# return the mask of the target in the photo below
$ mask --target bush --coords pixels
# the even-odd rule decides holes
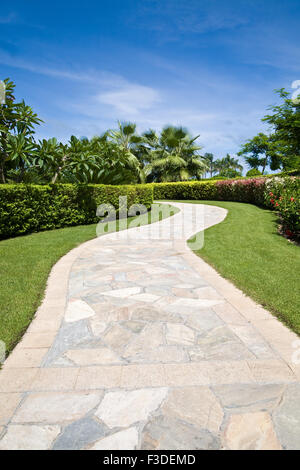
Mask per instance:
[[[282,220],[283,228],[288,236],[299,238],[300,234],[300,179],[295,177],[277,177],[267,182],[267,190],[265,194],[265,203],[268,207],[278,211]]]
[[[187,200],[212,200],[216,199],[216,183],[213,181],[193,181],[189,182],[161,183],[154,183],[153,185],[154,189],[153,193],[156,200],[165,199],[169,199],[176,200],[174,199]]]
[[[251,177],[262,176],[262,174],[258,169],[254,168],[253,168],[249,170],[246,174],[247,177]]]
[[[300,229],[300,178],[294,177],[261,177],[259,178],[206,181],[197,181],[173,183],[160,183],[154,184],[154,199],[185,200],[215,200],[232,201],[250,203],[278,211],[287,234],[298,238]]]
[[[41,185],[0,185],[0,239],[28,233],[70,226],[95,223],[100,220],[96,215],[96,208],[103,203],[111,204],[119,211],[119,196],[127,196],[127,202],[128,208],[134,204],[143,204],[149,209],[153,201],[153,189],[151,185],[123,185],[119,186],[101,185],[75,185],[69,184]]]

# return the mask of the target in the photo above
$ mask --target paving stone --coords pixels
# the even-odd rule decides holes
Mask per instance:
[[[142,354],[146,351],[151,350],[160,346],[164,343],[163,326],[159,323],[154,323],[146,326],[142,332],[138,336],[134,337],[127,347],[125,349],[123,353],[123,357],[128,358],[133,358]]]
[[[238,342],[230,342],[226,343],[222,343],[214,345],[205,345],[203,346],[199,345],[189,351],[190,360],[194,362],[198,362],[202,360],[221,360],[225,361],[236,360],[236,359],[240,360],[255,359],[255,356],[242,344]]]
[[[139,333],[142,331],[146,324],[141,322],[130,320],[132,321],[127,321],[123,323],[124,326],[129,329],[133,332],[135,333]]]
[[[146,420],[152,412],[160,406],[167,394],[167,389],[165,388],[157,389],[143,389],[131,391],[114,392],[106,393],[102,401],[95,414],[98,418],[111,428],[118,427],[127,427],[137,422]]]
[[[110,435],[105,438],[98,441],[94,443],[95,444],[88,449],[92,450],[133,450],[137,449],[139,437],[138,431],[135,427],[131,427],[133,428],[126,429]]]
[[[257,358],[262,359],[271,359],[275,358],[274,354],[270,347],[264,340],[255,330],[251,325],[232,325],[230,328],[239,338],[246,346],[249,350],[255,354]]]
[[[167,326],[166,333],[166,337],[167,343],[171,345],[174,344],[185,345],[189,346],[194,344],[195,339],[195,335],[193,330],[186,326],[181,324],[173,323],[168,323]]]
[[[285,388],[285,385],[275,384],[260,385],[250,384],[231,384],[229,385],[222,385],[213,387],[213,390],[219,399],[224,408],[231,413],[237,413],[265,411],[271,411],[277,406],[281,398]]]
[[[224,325],[224,324],[214,312],[214,311],[210,309],[202,310],[195,313],[191,313],[185,317],[185,324],[197,330],[201,333],[218,327]]]
[[[93,443],[95,440],[105,436],[107,433],[107,427],[101,423],[100,423],[91,417],[87,416],[66,426],[56,441],[53,447],[53,450],[78,450],[83,449],[89,444]]]
[[[83,392],[77,392],[55,393],[52,392],[48,393],[34,393],[28,396],[17,411],[12,420],[15,423],[56,423],[62,421],[67,421],[79,419],[98,404],[102,395],[101,393]]]
[[[156,295],[147,293],[142,293],[140,294],[134,295],[133,294],[132,299],[136,301],[143,302],[152,303],[158,300],[160,297]]]
[[[48,353],[44,358],[43,365],[47,367],[51,365],[66,351],[72,348],[92,339],[92,336],[88,327],[87,320],[79,320],[81,321],[70,323],[65,323],[60,329],[51,348]]]
[[[277,434],[284,448],[290,450],[300,450],[300,383],[294,384],[288,385],[284,394],[283,399],[279,407],[274,411],[273,417]]]
[[[55,425],[49,426],[23,425],[25,426],[17,425],[10,425],[8,428],[6,433],[0,441],[0,450],[45,450],[50,448],[54,440],[60,432],[60,427]]]
[[[189,387],[185,388],[174,389],[170,391],[162,407],[162,413],[167,416],[171,416],[175,418],[208,430],[217,434],[223,421],[223,411],[218,401],[213,393],[206,387]]]
[[[181,348],[177,346],[159,346],[155,348],[148,349],[144,347],[138,352],[137,352],[131,356],[126,355],[127,360],[133,363],[168,363],[187,362],[189,361],[189,357],[184,348]]]
[[[141,292],[141,288],[139,287],[128,287],[130,288],[119,289],[108,291],[103,294],[106,296],[122,298],[126,298],[133,295],[138,294]]]
[[[108,324],[101,319],[103,318],[99,318],[95,316],[90,320],[90,324],[92,331],[95,336],[99,336],[103,334],[106,329]]]
[[[112,348],[117,351],[122,351],[122,350],[128,343],[132,337],[132,333],[118,325],[113,325],[109,330],[103,337],[103,341]]]
[[[182,320],[179,314],[173,313],[168,312],[151,307],[146,306],[142,307],[134,308],[131,315],[131,320],[139,320],[153,322],[179,322]]]
[[[117,364],[122,362],[118,355],[109,349],[107,348],[99,348],[95,349],[76,349],[70,350],[65,353],[66,357],[76,364],[80,366],[92,365],[103,364]]]
[[[22,396],[20,393],[0,393],[0,425],[6,424],[10,419],[21,400]]]
[[[230,416],[228,424],[224,434],[224,443],[225,447],[231,450],[281,450],[281,446],[275,433],[271,418],[269,414],[265,412],[260,412],[256,413],[248,413],[240,415],[234,415]]]
[[[75,301],[70,301],[67,306],[66,312],[64,317],[66,322],[76,322],[83,319],[89,318],[95,315],[95,311],[85,302],[82,300],[73,300]]]
[[[220,442],[218,438],[207,430],[191,426],[181,421],[171,417],[163,416],[159,416],[153,418],[146,426],[142,434],[142,438],[141,449],[146,450],[215,450],[220,448]]]

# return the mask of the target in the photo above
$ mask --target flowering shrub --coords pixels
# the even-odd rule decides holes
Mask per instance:
[[[288,237],[299,237],[300,233],[300,179],[288,177],[286,178],[274,178],[267,183],[267,190],[265,196],[265,202],[267,206],[278,211],[282,220],[284,231]]]
[[[278,211],[282,220],[287,236],[292,237],[300,237],[300,177],[279,176],[277,177],[261,177],[246,179],[239,179],[208,181],[199,181],[168,183],[153,183],[155,199],[208,200],[223,200],[250,203]]]
[[[216,181],[218,200],[225,200],[243,202],[251,203],[259,205],[264,205],[265,199],[266,179],[262,178],[252,178],[254,179],[236,180]]]

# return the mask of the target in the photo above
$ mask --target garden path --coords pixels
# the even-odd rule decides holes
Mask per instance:
[[[220,222],[227,216],[224,209],[212,206],[173,203],[181,210],[176,215],[154,224],[107,235],[88,242],[73,250],[56,264],[50,275],[45,298],[26,334],[5,363],[0,373],[0,449],[284,449],[300,449],[300,380],[299,339],[268,312],[248,298],[187,248],[186,240],[196,232]]]

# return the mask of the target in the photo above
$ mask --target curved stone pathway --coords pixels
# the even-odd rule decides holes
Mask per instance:
[[[265,310],[245,296],[187,248],[186,240],[197,231],[223,221],[226,210],[211,206],[173,203],[182,211],[173,217],[154,224],[102,237],[86,243],[72,251],[58,262],[51,273],[45,298],[25,336],[5,363],[0,375],[0,449],[294,449],[300,449],[300,372],[295,347],[299,347],[299,339]]]

